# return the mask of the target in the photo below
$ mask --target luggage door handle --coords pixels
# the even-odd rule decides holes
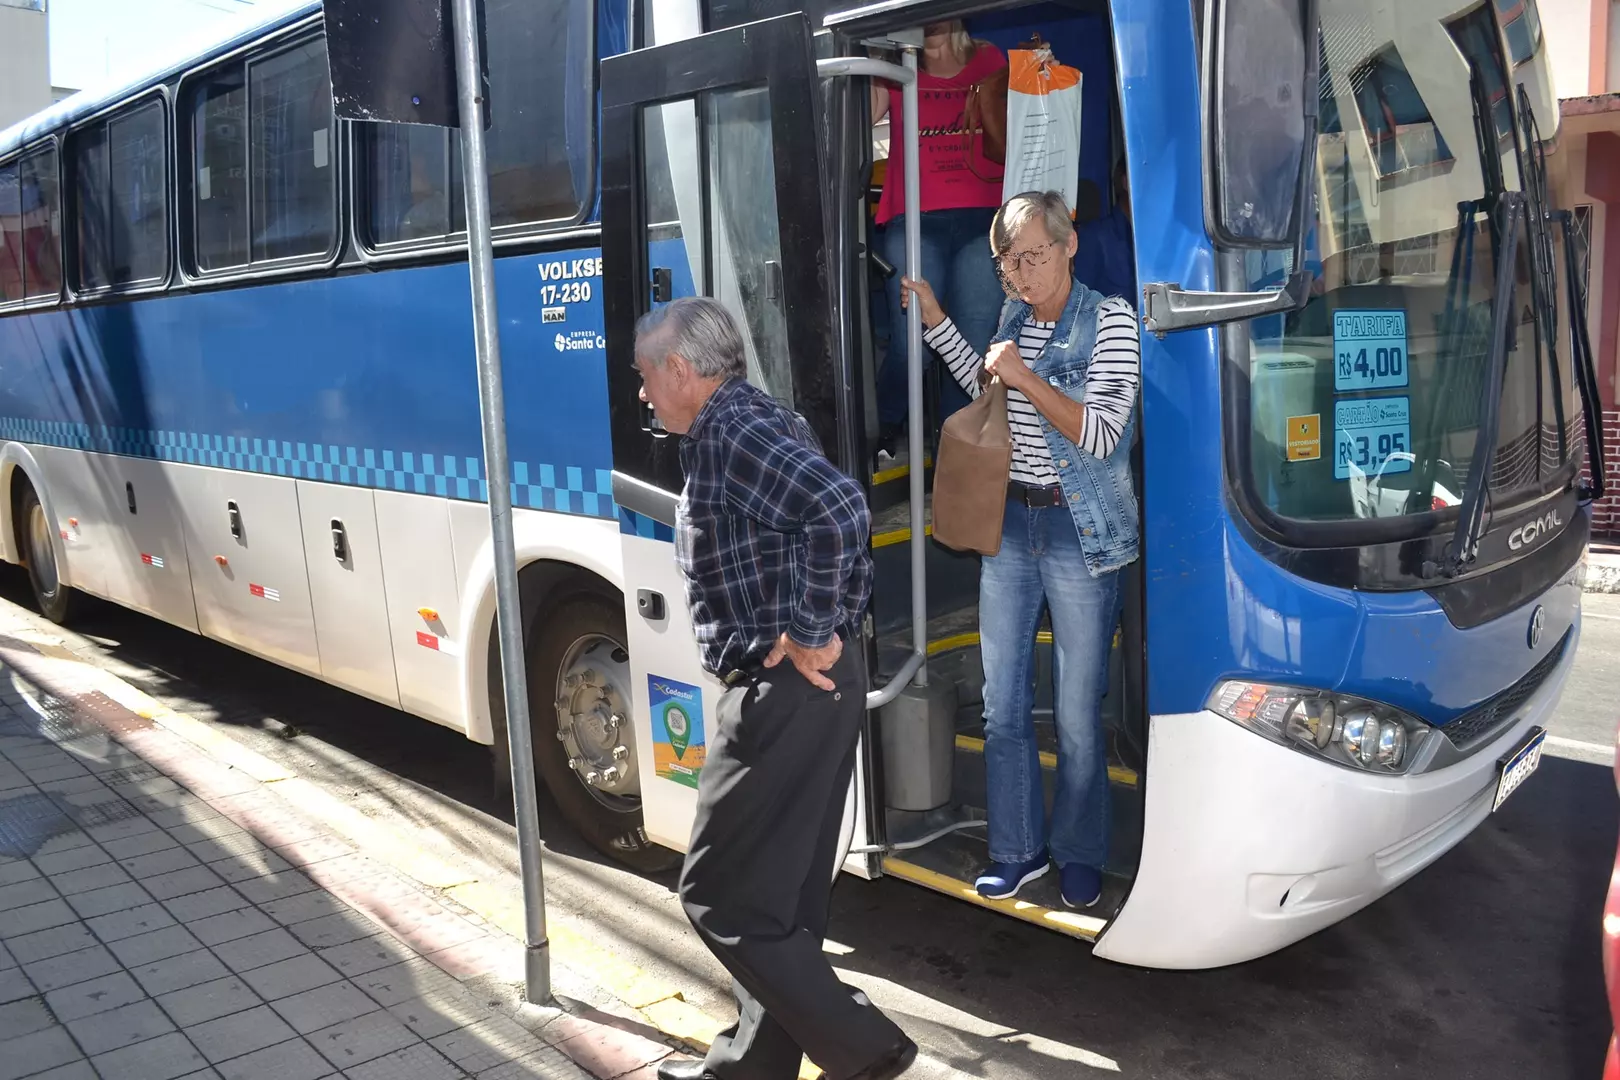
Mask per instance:
[[[240,542],[243,538],[243,526],[242,517],[238,505],[235,501],[228,501],[227,505],[229,526],[232,537]]]
[[[330,524],[333,554],[339,563],[347,564],[349,560],[349,550],[344,523],[339,519],[332,519]]]

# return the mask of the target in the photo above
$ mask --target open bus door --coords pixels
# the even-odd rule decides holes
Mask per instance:
[[[635,322],[644,312],[678,297],[705,294],[727,305],[743,329],[751,381],[808,419],[828,453],[837,454],[840,396],[834,360],[838,346],[831,289],[819,132],[819,82],[807,18],[799,13],[669,42],[691,28],[655,24],[668,10],[652,8],[648,39],[668,42],[603,60],[601,68],[602,282],[614,461],[613,492],[619,510],[636,755],[645,828],[651,840],[683,851],[688,843],[704,755],[722,685],[701,669],[672,544],[676,502],[682,481],[677,445],[639,398],[640,379],[633,369]],[[845,822],[855,845],[866,843],[864,794],[855,790]]]

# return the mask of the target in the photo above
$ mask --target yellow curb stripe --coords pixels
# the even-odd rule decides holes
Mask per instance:
[[[681,1000],[680,992],[657,978],[614,954],[563,923],[553,923],[546,928],[553,955],[570,967],[585,974],[600,987],[634,1009],[643,1010],[662,1001]]]
[[[650,1024],[666,1035],[697,1048],[707,1049],[726,1026],[683,1000],[671,998],[650,1004],[640,1010]]]
[[[155,709],[131,710],[200,748],[222,762],[265,784],[294,779],[297,775],[241,744],[229,736],[192,717],[159,706]]]
[[[380,824],[310,781],[297,776],[265,785],[307,816],[312,817],[370,857],[379,859],[417,881],[432,888],[446,889],[476,880],[473,876],[438,859],[403,838],[392,829]]]
[[[1065,911],[1058,911],[1017,899],[991,900],[982,897],[971,884],[892,856],[881,861],[886,874],[1006,915],[1074,937],[1093,941],[1107,925],[1106,920]]]

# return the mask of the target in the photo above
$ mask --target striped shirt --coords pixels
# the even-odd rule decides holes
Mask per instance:
[[[1097,307],[1097,337],[1086,379],[1079,448],[1097,458],[1107,458],[1115,449],[1129,420],[1139,387],[1140,357],[1139,330],[1135,314],[1127,300],[1110,297]],[[1009,479],[1036,486],[1056,486],[1060,480],[1043,433],[1041,415],[1030,400],[1017,390],[1007,389],[1009,427],[1013,450]],[[945,360],[953,376],[975,398],[979,392],[978,380],[984,361],[948,317],[924,335],[926,343]],[[1020,331],[1018,346],[1022,357],[1031,368],[1056,329],[1056,323],[1027,319]]]

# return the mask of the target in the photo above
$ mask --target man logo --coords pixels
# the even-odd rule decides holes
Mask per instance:
[[[1562,522],[1557,511],[1554,510],[1513,530],[1508,537],[1508,547],[1515,552],[1539,542],[1554,529],[1561,526]]]
[[[1545,628],[1546,618],[1544,608],[1538,604],[1531,617],[1528,630],[1528,646],[1534,650],[1538,645]]]

